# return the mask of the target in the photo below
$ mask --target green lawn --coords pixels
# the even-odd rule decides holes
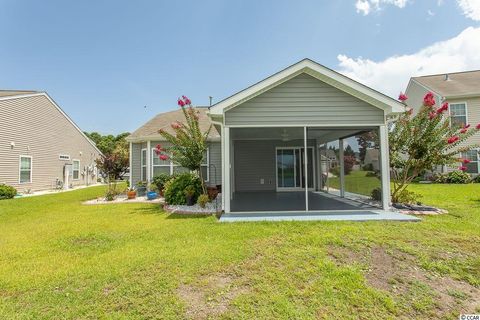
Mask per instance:
[[[345,191],[370,196],[373,189],[381,186],[381,182],[379,178],[373,177],[366,177],[367,171],[351,171],[349,174],[345,176]],[[340,181],[339,177],[334,177],[329,179],[329,186],[336,189],[340,189]]]
[[[84,206],[81,201],[96,197],[103,192],[102,186],[53,195],[0,201],[0,319],[95,319],[99,318],[132,319],[237,318],[303,319],[319,318],[366,319],[457,318],[460,312],[480,312],[480,185],[418,185],[411,187],[424,195],[423,202],[449,209],[449,214],[426,218],[420,223],[380,222],[307,222],[219,224],[213,216],[196,218],[166,215],[157,206],[149,204],[131,204]]]

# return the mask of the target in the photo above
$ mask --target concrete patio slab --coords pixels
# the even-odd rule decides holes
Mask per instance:
[[[358,210],[354,211],[342,211],[292,212],[247,212],[223,214],[218,221],[223,222],[243,222],[266,221],[410,221],[412,222],[421,221],[421,219],[413,216],[391,211],[377,210]]]

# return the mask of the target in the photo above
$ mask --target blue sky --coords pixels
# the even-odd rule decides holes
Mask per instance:
[[[0,89],[31,89],[47,91],[83,130],[116,133],[134,130],[157,113],[176,108],[176,98],[184,93],[199,105],[208,105],[208,96],[213,96],[215,102],[303,58],[307,57],[346,74],[392,96],[405,88],[410,75],[480,68],[479,48],[476,42],[480,43],[480,0],[424,0],[256,1],[10,1],[0,0],[0,33],[3,41],[0,47]]]

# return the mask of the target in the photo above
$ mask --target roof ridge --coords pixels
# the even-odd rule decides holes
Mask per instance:
[[[480,69],[477,69],[473,70],[462,71],[450,72],[446,72],[434,74],[424,75],[412,77],[414,79],[422,78],[427,77],[442,76],[446,74],[450,75],[455,74],[469,73],[476,72],[480,72]]]

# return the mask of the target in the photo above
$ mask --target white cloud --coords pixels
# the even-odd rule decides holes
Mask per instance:
[[[428,9],[430,10],[427,10],[428,15],[432,17],[433,16],[435,16],[435,14],[432,10]]]
[[[457,0],[457,2],[464,15],[468,18],[469,18],[475,21],[480,21],[480,0]]]
[[[338,55],[339,65],[339,71],[343,74],[395,98],[397,98],[399,92],[405,90],[410,77],[414,76],[439,73],[461,71],[476,69],[480,69],[480,40],[480,28],[469,27],[453,38],[440,42],[435,43],[417,52],[412,54],[390,57],[382,61],[374,61],[360,57],[358,58],[352,58],[342,54]]]
[[[393,5],[399,8],[404,8],[409,0],[356,0],[355,6],[357,11],[357,13],[362,13],[363,15],[367,15],[371,13],[373,11],[380,11],[383,7],[385,5]]]

